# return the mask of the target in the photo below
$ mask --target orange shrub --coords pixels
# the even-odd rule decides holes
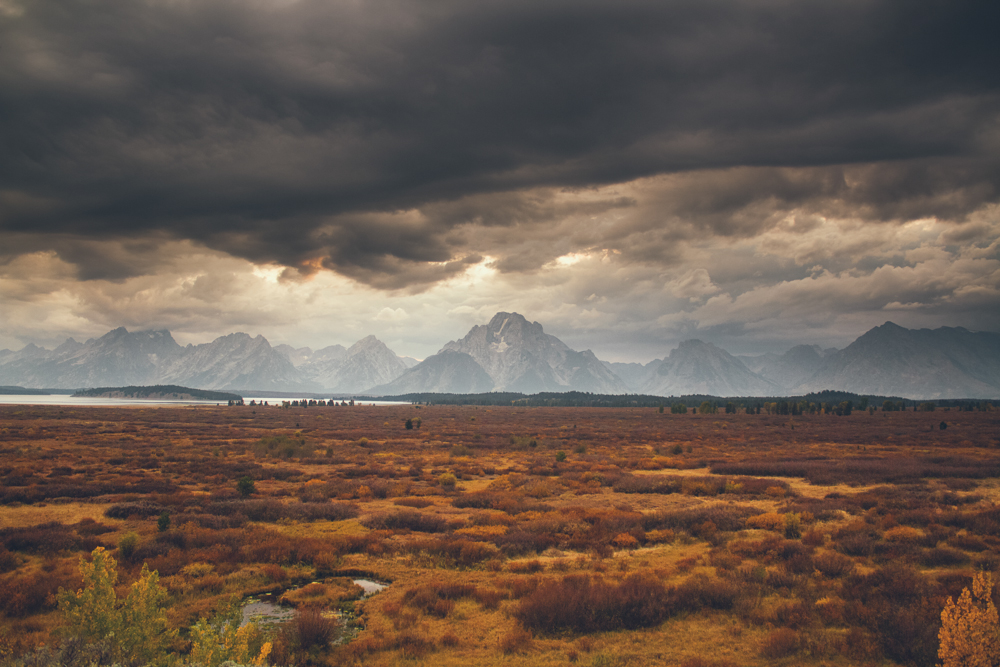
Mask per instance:
[[[638,539],[627,533],[620,533],[612,539],[612,544],[621,549],[632,549],[638,546]]]
[[[769,659],[779,659],[797,653],[800,647],[801,641],[799,633],[794,630],[787,628],[779,628],[768,635],[762,642],[760,647],[760,651],[763,656]]]
[[[656,544],[673,542],[675,538],[675,531],[668,529],[661,530],[654,530],[647,532],[645,536],[647,542]]]
[[[400,650],[404,658],[411,659],[419,658],[434,650],[435,646],[433,642],[426,639],[421,635],[410,631],[406,631],[399,634],[394,642],[396,647]]]
[[[520,626],[517,626],[504,635],[500,640],[500,647],[502,652],[507,655],[527,650],[530,646],[533,637],[531,632]]]
[[[915,543],[920,541],[924,534],[920,529],[907,526],[898,526],[885,531],[883,536],[886,541],[896,542]]]
[[[566,576],[559,580],[549,580],[540,584],[534,593],[522,600],[515,613],[515,617],[528,628],[551,632],[567,629],[579,632],[591,632],[627,628],[649,627],[663,621],[673,609],[668,591],[658,579],[650,575],[632,574],[618,585],[582,574]]]
[[[770,512],[756,516],[748,517],[746,521],[747,528],[754,528],[775,531],[779,531],[783,532],[785,527],[785,515],[774,512]]]
[[[509,594],[499,590],[490,588],[477,588],[472,597],[485,609],[492,610],[498,608],[501,601],[508,598]]]
[[[504,525],[481,525],[462,528],[454,531],[456,534],[467,535],[475,537],[490,538],[501,536],[506,534],[508,530],[508,526]]]

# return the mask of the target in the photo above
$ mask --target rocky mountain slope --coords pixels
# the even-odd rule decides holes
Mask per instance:
[[[825,354],[817,345],[797,345],[781,355],[768,354],[757,357],[738,357],[750,370],[781,387],[786,391],[798,386],[815,374],[822,365]]]
[[[469,355],[465,353],[446,349],[407,370],[392,382],[370,388],[367,393],[374,395],[390,396],[411,393],[480,393],[494,390],[494,381],[478,363]]]
[[[740,360],[714,345],[697,340],[689,340],[683,342],[655,366],[653,371],[639,388],[639,393],[668,396],[676,396],[688,394],[705,394],[719,396],[770,396],[782,393],[782,387],[749,370]]]
[[[942,328],[910,330],[888,322],[865,333],[845,349],[826,357],[815,373],[792,389],[796,394],[827,389],[912,398],[1000,398],[1000,334],[987,332],[971,332],[963,328]]]
[[[442,349],[468,354],[494,381],[493,390],[532,393],[547,391],[579,391],[599,393],[627,393],[628,387],[601,363],[591,351],[574,351],[557,338],[544,333],[542,325],[536,322],[528,322],[521,314],[501,312],[495,315],[487,325],[475,325],[463,339],[447,343]]]
[[[149,384],[156,380],[159,367],[180,357],[184,350],[172,337],[168,331],[146,331],[130,333],[122,326],[97,339],[92,339],[83,344],[71,339],[51,351],[30,344],[21,350],[7,357],[0,366],[0,384],[13,384],[29,387],[59,387],[68,388]]]
[[[446,343],[439,353],[421,362],[398,356],[372,335],[347,348],[336,344],[317,350],[279,346],[272,348],[266,339],[236,332],[202,345],[179,346],[167,330],[130,332],[123,327],[81,344],[71,338],[52,351],[30,344],[18,351],[0,350],[0,385],[73,389],[111,386],[173,384],[204,389],[299,391],[385,395],[415,392],[472,393],[487,391],[551,392],[576,391],[608,394],[637,393],[665,396],[704,394],[723,396],[799,395],[824,389],[922,399],[945,398],[1000,398],[1000,334],[953,328],[909,330],[889,322],[865,333],[843,351],[799,344],[785,353],[738,358],[707,342],[687,340],[666,357],[646,364],[600,362],[590,350],[576,351],[517,313],[500,312],[486,325],[474,326],[463,339]]]
[[[203,389],[249,389],[295,391],[313,390],[318,387],[300,374],[287,359],[275,351],[262,336],[252,338],[244,333],[229,334],[204,345],[181,347],[166,330],[130,332],[123,327],[81,344],[71,339],[52,351],[30,345],[0,362],[0,384],[15,384],[27,387],[74,388],[139,385],[173,384]]]
[[[274,346],[274,349],[284,356],[297,368],[307,365],[314,364],[341,359],[347,354],[347,348],[338,344],[329,346],[315,351],[308,347],[297,348],[284,344]]]
[[[337,393],[362,392],[376,385],[388,383],[400,376],[407,368],[406,363],[374,336],[369,335],[348,348],[340,358],[329,358],[302,364],[298,369],[319,385],[330,391]]]
[[[271,347],[268,341],[262,336],[251,338],[247,333],[234,333],[216,339],[210,343],[185,348],[183,353],[158,369],[155,384],[172,384],[204,389],[249,389],[283,391],[304,391],[320,389],[318,385],[308,380],[282,355]]]

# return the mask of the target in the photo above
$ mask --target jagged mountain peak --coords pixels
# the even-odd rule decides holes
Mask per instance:
[[[453,351],[468,354],[492,378],[495,390],[528,392],[577,390],[601,393],[625,393],[629,390],[620,379],[596,359],[593,355],[574,351],[557,338],[544,332],[541,323],[528,321],[523,315],[512,312],[497,312],[487,325],[475,325],[463,339],[447,343],[441,351]]]
[[[683,341],[665,358],[645,364],[601,363],[590,350],[575,351],[520,314],[501,311],[484,324],[474,326],[462,340],[448,342],[439,353],[416,365],[403,384],[417,391],[424,380],[433,386],[535,392],[579,390],[600,393],[638,392],[663,395],[702,393],[721,395],[794,395],[827,389],[914,398],[1000,398],[1000,334],[955,327],[908,329],[889,321],[866,332],[843,350],[798,344],[784,353],[737,358],[713,344],[696,338]],[[221,336],[209,343],[180,347],[165,328],[131,332],[123,326],[82,343],[69,339],[51,351],[30,342],[17,352],[0,351],[0,385],[67,388],[153,384],[179,384],[192,387],[313,391],[322,388],[346,394],[386,385],[406,372],[407,364],[374,336],[366,336],[347,349],[335,344],[314,352],[310,348],[272,347],[264,336],[238,332]],[[327,382],[312,382],[326,373]]]
[[[689,339],[681,342],[651,373],[642,389],[645,394],[664,395],[704,394],[723,396],[775,395],[780,392],[780,387],[750,370],[744,363],[726,351],[710,343],[696,339]]]
[[[940,327],[936,329],[909,329],[887,322],[868,331],[844,349],[824,357],[822,366],[793,390],[797,393],[826,389],[851,391],[857,393],[915,398],[1000,398],[1000,333],[974,332],[958,327]]]
[[[781,355],[767,354],[754,359],[750,363],[744,362],[749,368],[768,380],[785,389],[796,386],[814,374],[822,364],[824,353],[822,349],[815,345],[803,345],[794,346]]]
[[[263,335],[252,337],[244,332],[237,332],[216,338],[212,342],[185,349],[183,355],[160,367],[157,374],[157,384],[172,384],[207,389],[314,390],[317,386],[305,379],[286,357],[272,347]]]
[[[332,346],[315,353],[300,366],[307,376],[325,388],[337,393],[359,393],[374,386],[388,383],[401,375],[407,368],[406,364],[390,349],[374,335],[368,335],[358,341],[346,350],[341,346]]]
[[[444,393],[477,393],[489,391],[494,388],[493,380],[469,354],[449,349],[445,349],[405,371],[392,382],[372,387],[368,393],[384,395],[394,395],[429,392]]]
[[[52,353],[56,355],[67,355],[75,353],[83,349],[84,345],[71,338],[69,338],[58,346]]]
[[[542,333],[543,326],[536,321],[530,321],[521,314],[514,312],[497,312],[486,326],[488,330],[496,335],[501,336],[506,332],[510,333],[514,333],[526,330],[535,333]]]
[[[722,352],[722,350],[713,344],[697,339],[688,339],[678,343],[678,347],[671,351],[670,356],[676,353],[681,354],[690,353],[698,351],[704,351],[708,352],[717,351]]]
[[[388,347],[374,335],[368,335],[354,343],[347,351],[347,355],[349,356],[368,350],[374,350],[383,348],[388,350]]]

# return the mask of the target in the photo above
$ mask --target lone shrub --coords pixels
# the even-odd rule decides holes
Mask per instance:
[[[300,648],[308,650],[314,647],[326,647],[335,635],[337,624],[333,619],[324,617],[318,608],[306,608],[297,613],[294,620],[295,631]]]
[[[528,649],[532,640],[532,636],[531,632],[520,626],[516,626],[500,639],[500,648],[505,655],[516,653]]]
[[[242,498],[247,498],[255,492],[255,484],[253,479],[248,476],[242,476],[237,482],[237,491]]]
[[[139,543],[139,538],[138,534],[132,531],[129,531],[120,538],[118,545],[118,551],[121,558],[125,560],[131,560],[137,550]]]
[[[789,513],[785,515],[784,535],[788,539],[797,539],[801,537],[800,520],[801,522],[800,515],[795,513]]]
[[[787,628],[779,628],[768,635],[763,641],[761,647],[761,654],[765,657],[771,659],[778,659],[795,653],[799,650],[800,642],[800,638],[799,633],[794,630]]]

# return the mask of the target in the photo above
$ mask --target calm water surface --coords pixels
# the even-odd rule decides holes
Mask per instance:
[[[225,405],[226,402],[197,400],[139,399],[117,398],[87,397],[75,397],[68,394],[54,394],[50,395],[0,395],[0,404],[17,405],[31,405],[93,407],[140,406],[169,406],[202,405],[208,406]],[[251,399],[258,403],[266,401],[271,408],[281,405],[282,401],[298,400],[296,399],[249,396],[244,398],[248,406]],[[385,401],[368,401],[356,399],[355,407],[375,405],[407,405],[409,403]]]
[[[281,605],[278,601],[280,594],[272,593],[249,599],[243,607],[242,626],[252,621],[264,625],[274,625],[290,620],[294,617],[294,609],[290,607]],[[366,579],[353,579],[353,583],[359,585],[364,591],[362,598],[366,598],[386,588],[388,584]],[[341,617],[336,613],[331,613],[332,616]]]

